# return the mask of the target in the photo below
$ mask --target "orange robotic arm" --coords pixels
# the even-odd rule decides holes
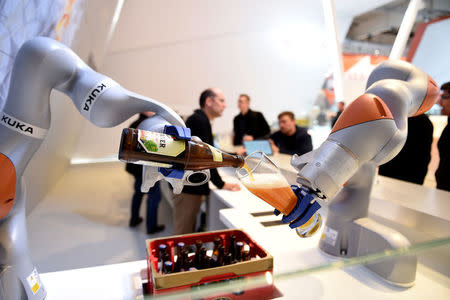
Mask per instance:
[[[326,141],[317,149],[300,157],[294,156],[292,160],[292,165],[299,170],[298,182],[314,191],[324,199],[330,200],[358,170],[364,163],[383,164],[396,156],[403,146],[407,135],[407,117],[421,114],[429,109],[437,100],[440,91],[437,85],[427,74],[408,63],[403,61],[388,61],[379,65],[372,73],[368,80],[366,93],[360,96],[347,107],[337,121]]]

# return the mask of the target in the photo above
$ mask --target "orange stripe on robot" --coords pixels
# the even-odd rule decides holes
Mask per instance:
[[[0,178],[2,179],[0,182],[0,219],[1,219],[8,215],[13,206],[14,202],[16,186],[16,175],[15,168],[11,161],[7,157],[0,153]]]
[[[440,90],[438,86],[434,80],[429,76],[428,77],[428,83],[427,92],[425,97],[421,105],[418,110],[413,116],[421,115],[427,111],[435,104],[438,99],[440,94]]]
[[[370,121],[382,119],[393,119],[393,115],[387,106],[382,99],[373,94],[367,93],[360,96],[354,101],[343,111],[341,115],[332,129],[331,134],[339,130],[355,125]]]

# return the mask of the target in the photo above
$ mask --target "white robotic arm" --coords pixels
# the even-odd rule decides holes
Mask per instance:
[[[323,200],[319,203],[330,201],[326,225],[319,247],[329,254],[346,257],[362,255],[372,252],[409,245],[408,241],[398,233],[367,218],[372,184],[377,166],[390,160],[398,154],[406,141],[408,117],[425,113],[436,101],[440,92],[437,84],[424,72],[404,61],[386,61],[378,66],[371,74],[368,80],[366,93],[354,100],[342,113],[325,142],[317,149],[302,156],[294,156],[290,163],[299,171],[297,182],[312,195]],[[373,271],[389,281],[399,285],[408,285],[415,281],[415,258],[399,259],[395,263],[385,262],[371,267]]]
[[[172,109],[157,101],[126,90],[113,80],[91,69],[75,54],[67,47],[52,39],[40,37],[26,42],[19,51],[14,64],[8,96],[0,118],[0,251],[0,299],[45,299],[46,292],[31,261],[28,248],[25,215],[26,191],[22,176],[27,164],[46,136],[50,125],[50,102],[49,97],[52,89],[56,89],[68,95],[82,115],[95,125],[102,127],[110,127],[120,124],[136,113],[153,110],[158,116],[151,124],[161,123],[157,130],[161,130],[167,124],[185,126],[184,122]]]
[[[317,149],[300,157],[295,155],[290,163],[299,170],[298,183],[309,188],[325,200],[330,200],[360,168],[364,163],[371,163],[377,165],[383,164],[390,160],[398,154],[406,141],[407,131],[407,117],[422,114],[434,104],[439,94],[439,90],[435,82],[424,72],[404,61],[388,61],[379,65],[371,74],[368,80],[366,93],[359,97],[348,106],[337,121],[326,141]]]

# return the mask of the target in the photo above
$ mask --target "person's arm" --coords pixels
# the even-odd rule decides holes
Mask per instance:
[[[278,146],[278,142],[277,131],[269,136],[269,140],[272,150],[273,153],[276,154],[280,153],[279,144]]]
[[[280,149],[276,146],[274,141],[271,139],[269,139],[269,141],[273,154],[278,154],[280,153]]]
[[[225,183],[222,179],[217,170],[218,169],[210,169],[210,177],[212,182],[217,188],[222,189]]]
[[[224,182],[218,172],[217,169],[212,169],[210,170],[211,180],[214,185],[220,189],[222,189],[232,191],[238,191],[241,189],[239,184],[233,183]]]

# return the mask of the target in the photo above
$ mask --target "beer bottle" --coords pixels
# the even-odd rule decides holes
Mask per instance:
[[[203,269],[207,268],[207,251],[205,247],[203,247],[200,249],[200,253],[199,264],[198,269]]]
[[[177,245],[177,257],[180,257],[183,250],[184,250],[185,244],[184,242],[178,242]]]
[[[181,254],[182,259],[181,264],[180,271],[188,271],[189,269],[189,264],[190,264],[188,256],[188,252],[187,250],[183,250]]]
[[[179,272],[181,270],[182,262],[181,263],[182,258],[181,254],[184,248],[185,244],[182,242],[178,242],[177,245],[177,249],[176,253],[177,255],[177,259],[174,265],[174,272]]]
[[[181,263],[182,258],[179,256],[177,256],[177,259],[174,265],[173,269],[174,273],[180,272],[181,270],[181,265],[182,261]]]
[[[233,261],[235,258],[236,239],[236,237],[235,235],[231,235],[229,239],[229,244],[228,253],[231,254],[232,258]]]
[[[163,274],[167,274],[172,273],[172,271],[173,263],[170,261],[165,261],[164,263]]]
[[[225,256],[224,263],[224,265],[228,265],[232,264],[233,260],[232,258],[232,254],[231,253],[227,253]]]
[[[196,240],[195,245],[196,243],[196,249],[194,259],[194,264],[193,264],[198,270],[200,263],[200,251],[203,245],[202,241],[200,240]]]
[[[207,255],[206,258],[206,267],[204,268],[211,268],[215,267],[215,262],[213,258]]]
[[[240,241],[236,243],[236,248],[235,261],[238,262],[242,261],[242,250],[244,245],[243,242]]]
[[[250,253],[248,249],[244,249],[242,253],[242,261],[246,261],[250,260]]]
[[[164,259],[165,253],[166,255],[166,250],[167,246],[164,244],[160,244],[158,247],[159,251],[158,258],[158,272],[162,273],[163,269]]]
[[[218,249],[218,255],[217,260],[215,265],[218,266],[222,266],[224,265],[224,261],[225,249],[223,245],[220,245]]]
[[[153,132],[138,129],[124,128],[122,134],[119,151],[119,157],[120,161],[142,164],[154,165],[185,170],[199,170],[223,167],[231,167],[238,168],[244,166],[244,159],[242,156],[232,155],[224,152],[205,143],[192,140],[188,141],[184,140],[176,140],[173,136],[161,133]]]
[[[166,252],[163,256],[163,264],[167,261],[171,261],[172,263],[171,257],[169,253],[167,253],[167,249],[166,248]]]
[[[214,238],[213,242],[214,246],[213,250],[212,257],[214,261],[217,261],[218,256],[219,252],[218,250],[220,245],[221,241],[220,237],[215,237],[217,238]]]

